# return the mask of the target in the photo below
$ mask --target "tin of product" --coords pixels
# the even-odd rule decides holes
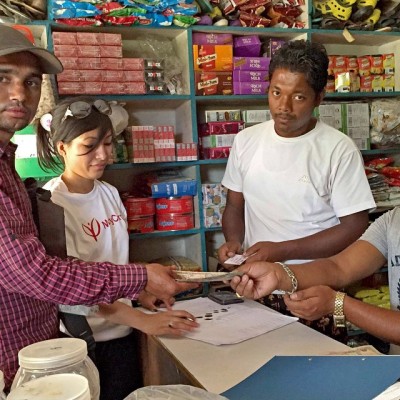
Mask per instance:
[[[193,213],[193,196],[183,196],[181,197],[157,198],[155,203],[156,213],[157,215],[161,214],[165,214],[180,213],[180,214]]]
[[[146,233],[153,232],[154,230],[154,219],[152,215],[150,216],[146,216],[135,218],[132,219],[128,218],[128,230],[132,233]]]
[[[128,196],[124,201],[124,205],[126,209],[128,219],[135,219],[139,217],[147,216],[155,214],[155,203],[153,198],[136,198],[132,196]]]
[[[166,231],[185,230],[194,228],[194,213],[179,214],[173,213],[171,214],[156,214],[156,229],[162,231]]]

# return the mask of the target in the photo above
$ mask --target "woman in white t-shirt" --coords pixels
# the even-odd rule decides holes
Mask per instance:
[[[129,240],[126,212],[116,188],[107,183],[98,180],[102,175],[112,152],[113,128],[109,115],[112,110],[106,101],[84,98],[74,98],[62,102],[49,113],[42,117],[38,126],[38,158],[42,167],[53,170],[63,170],[62,175],[49,181],[44,187],[52,192],[52,202],[64,208],[67,255],[87,261],[105,261],[117,264],[127,264],[129,260]],[[121,400],[142,384],[136,348],[137,343],[133,335],[133,327],[151,335],[161,335],[165,334],[179,336],[198,327],[194,316],[185,311],[168,311],[149,314],[144,313],[132,307],[128,299],[121,299],[110,305],[101,304],[97,313],[87,318],[96,342],[95,358],[100,375],[101,393],[100,400]],[[156,311],[156,299],[142,292],[139,298],[140,304]]]

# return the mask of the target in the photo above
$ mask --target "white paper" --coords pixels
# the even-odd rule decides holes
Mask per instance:
[[[192,300],[180,301],[174,304],[173,309],[186,310],[195,316],[197,321],[200,325],[196,330],[185,335],[185,337],[216,345],[231,344],[238,343],[265,333],[282,327],[298,320],[298,318],[286,316],[264,307],[263,308],[250,306],[247,302],[227,305],[221,305],[206,298],[199,298]]]
[[[240,265],[246,261],[248,257],[240,254],[234,254],[236,255],[232,257],[225,260],[224,264],[239,265]]]

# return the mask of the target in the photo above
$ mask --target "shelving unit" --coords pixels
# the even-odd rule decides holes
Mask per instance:
[[[194,96],[195,89],[192,59],[192,32],[225,33],[229,32],[236,36],[252,35],[256,34],[262,37],[275,37],[289,39],[308,39],[324,44],[329,54],[339,54],[358,55],[393,52],[400,55],[400,33],[391,33],[351,31],[355,40],[351,43],[347,42],[340,31],[310,29],[310,4],[305,4],[303,16],[306,25],[306,29],[259,28],[196,26],[186,29],[171,27],[74,27],[57,24],[49,20],[35,22],[31,27],[42,46],[53,49],[51,33],[57,31],[109,32],[122,34],[124,56],[133,57],[141,57],[140,51],[136,47],[137,40],[147,40],[148,36],[161,38],[171,42],[183,67],[183,93],[179,95],[100,95],[107,100],[117,100],[125,102],[131,118],[130,125],[174,125],[178,141],[191,141],[198,142],[197,116],[206,110],[220,108],[263,109],[267,108],[267,96]],[[141,172],[167,168],[180,168],[186,177],[197,178],[199,185],[195,201],[195,228],[187,231],[167,232],[157,232],[146,234],[131,234],[131,259],[145,261],[168,255],[179,255],[191,258],[206,270],[209,255],[224,239],[220,228],[205,228],[203,223],[202,208],[201,183],[208,182],[221,182],[227,159],[184,162],[149,164],[116,164],[107,168],[104,178],[122,191],[129,191],[134,184],[136,176]],[[395,91],[388,93],[367,93],[327,94],[326,100],[370,99],[374,97],[387,97],[400,96],[400,73],[395,80]],[[390,154],[395,152],[393,149],[363,151],[363,155]],[[400,72],[400,57],[397,56],[395,69]]]

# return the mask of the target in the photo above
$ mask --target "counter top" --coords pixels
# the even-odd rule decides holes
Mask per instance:
[[[331,352],[349,351],[349,347],[322,334],[298,322],[294,322],[283,327],[237,344],[216,346],[199,341],[185,338],[157,337],[156,340],[170,353],[177,363],[205,389],[218,394],[228,390],[253,373],[276,355],[326,355]],[[252,307],[265,307],[257,302],[246,300]]]

